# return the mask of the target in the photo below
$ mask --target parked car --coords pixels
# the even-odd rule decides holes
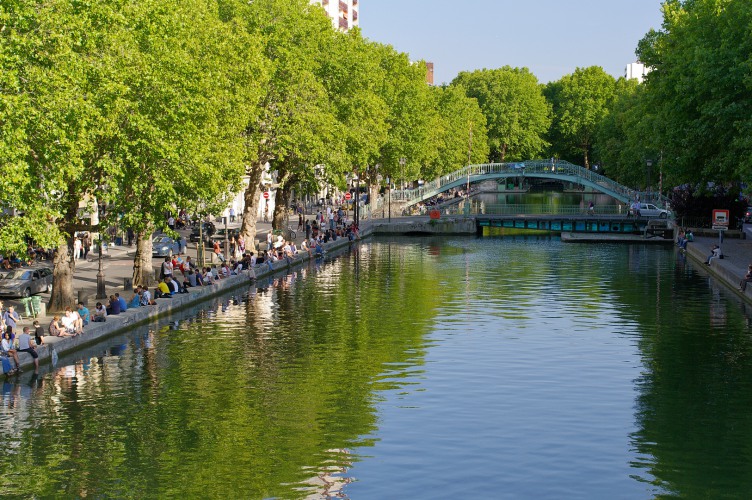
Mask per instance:
[[[180,245],[178,241],[165,235],[158,235],[153,238],[152,243],[152,256],[171,256],[180,252]]]
[[[745,210],[744,217],[744,222],[746,223],[750,223],[748,222],[752,221],[752,206],[748,206]]]
[[[214,240],[218,240],[222,243],[225,239],[226,232],[228,240],[233,237],[237,238],[239,235],[239,230],[235,229],[229,229],[225,230],[224,228],[219,228],[211,237],[212,243]]]
[[[653,204],[647,203],[640,203],[640,217],[650,217],[667,218],[670,216],[670,212],[657,206]],[[630,213],[633,211],[630,209]]]
[[[203,236],[205,241],[208,241],[211,236],[216,230],[215,225],[211,222],[204,222],[203,227]],[[199,227],[197,224],[192,230],[189,236],[189,242],[198,242],[201,236]]]
[[[21,269],[14,269],[0,273],[0,296],[15,297],[28,297],[38,293],[51,291],[53,275],[52,269],[45,267],[43,268]]]

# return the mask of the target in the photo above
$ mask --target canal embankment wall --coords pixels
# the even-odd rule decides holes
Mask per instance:
[[[170,298],[158,298],[155,305],[131,308],[117,315],[109,315],[105,322],[91,323],[85,327],[83,333],[74,337],[63,337],[45,336],[43,345],[36,348],[40,364],[48,362],[61,355],[83,350],[90,346],[103,340],[126,332],[136,327],[151,323],[236,289],[249,286],[254,281],[293,269],[317,257],[313,253],[299,252],[295,258],[270,264],[264,263],[256,266],[252,273],[250,270],[217,281],[211,285],[189,288],[188,293],[175,295]],[[346,238],[340,238],[322,245],[326,254],[335,254],[357,243]],[[33,358],[29,353],[19,352],[19,361],[22,368],[33,366]],[[374,233],[374,224],[369,224],[362,228],[359,239],[366,239]]]
[[[253,274],[249,271],[220,280],[209,286],[190,288],[188,293],[156,300],[156,305],[129,309],[118,315],[108,317],[106,322],[87,325],[82,335],[64,338],[45,336],[45,345],[37,347],[40,363],[49,362],[55,356],[80,351],[107,338],[122,334],[136,327],[151,323],[202,303],[233,290],[248,286],[255,280],[266,278],[295,268],[316,257],[306,251],[287,261],[280,261],[271,265],[263,264],[256,266]],[[440,235],[476,235],[476,220],[464,218],[433,220],[426,218],[398,218],[392,222],[385,220],[371,221],[362,227],[359,239],[365,239],[375,234],[394,235],[429,234]],[[752,286],[742,293],[738,285],[752,259],[752,241],[739,238],[726,240],[723,247],[726,257],[722,260],[717,259],[710,265],[700,267],[747,301],[752,302]],[[712,245],[718,240],[708,237],[697,237],[687,248],[686,253],[695,263],[704,263]],[[323,245],[325,252],[330,255],[343,251],[358,242],[340,238]],[[21,367],[28,367],[34,363],[28,353],[19,353]]]

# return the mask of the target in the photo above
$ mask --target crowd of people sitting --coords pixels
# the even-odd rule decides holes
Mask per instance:
[[[44,335],[59,337],[75,337],[83,334],[84,328],[91,323],[106,322],[108,317],[116,316],[129,309],[155,305],[158,298],[171,298],[178,294],[188,293],[190,289],[212,285],[222,280],[246,271],[251,279],[255,278],[258,267],[263,265],[273,269],[275,262],[284,261],[290,263],[299,254],[306,253],[311,257],[324,255],[323,244],[346,237],[350,241],[358,239],[359,227],[353,223],[348,224],[343,214],[334,212],[334,224],[327,225],[324,217],[304,221],[305,237],[298,248],[295,241],[287,240],[280,234],[275,237],[271,231],[268,236],[267,249],[257,256],[253,251],[244,251],[240,256],[236,251],[230,258],[208,266],[198,267],[190,257],[178,254],[165,258],[160,266],[159,283],[151,290],[145,286],[137,286],[129,300],[118,292],[109,296],[108,300],[96,302],[95,307],[90,311],[83,302],[79,302],[76,308],[67,307],[61,315],[55,315],[45,329],[38,321],[33,321],[33,327],[24,327],[22,333],[18,333],[18,322],[22,319],[11,304],[5,311],[0,301],[0,331],[4,335],[0,344],[0,359],[2,363],[2,373],[8,374],[19,373],[18,352],[28,352],[38,366],[36,348],[44,345]]]

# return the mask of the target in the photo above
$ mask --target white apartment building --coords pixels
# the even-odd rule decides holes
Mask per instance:
[[[643,83],[644,77],[649,73],[650,69],[643,64],[638,62],[627,64],[625,71],[625,79],[637,79],[639,83]]]
[[[339,29],[343,31],[347,31],[352,28],[359,25],[359,0],[311,0],[311,4],[317,4],[322,6],[332,20],[335,29]]]

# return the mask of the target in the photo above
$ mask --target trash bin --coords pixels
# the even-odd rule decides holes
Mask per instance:
[[[42,310],[42,301],[40,296],[35,295],[31,297],[31,304],[32,314],[35,319],[41,314]]]
[[[24,306],[25,312],[24,317],[28,318],[32,316],[31,309],[30,311],[31,303],[31,298],[29,297],[25,297],[20,299],[20,303]]]
[[[83,290],[78,290],[78,302],[80,303],[84,303],[86,302],[85,297],[85,291]]]
[[[124,291],[129,291],[133,289],[132,282],[132,278],[128,277],[124,277],[123,280],[123,287]]]

